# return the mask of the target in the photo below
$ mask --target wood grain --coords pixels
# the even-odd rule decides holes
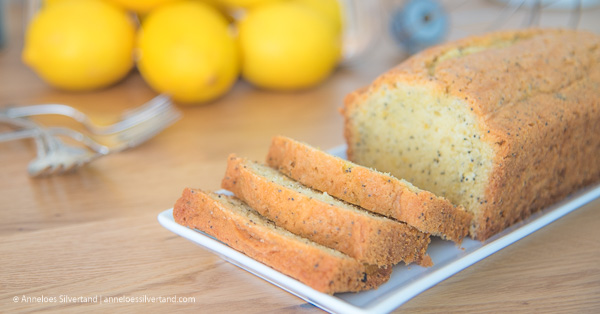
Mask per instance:
[[[257,160],[264,160],[272,135],[283,134],[325,149],[343,144],[342,120],[337,111],[346,93],[369,83],[376,75],[407,57],[388,43],[383,46],[357,66],[340,68],[332,77],[314,89],[292,93],[276,93],[258,90],[241,80],[225,97],[210,104],[193,107],[180,106],[185,117],[156,137],[135,149],[100,159],[77,172],[62,176],[34,179],[27,177],[26,166],[34,156],[34,147],[28,140],[0,144],[0,312],[50,311],[55,312],[167,312],[312,313],[321,311],[302,300],[222,260],[213,254],[167,231],[158,224],[156,217],[163,210],[172,207],[185,186],[217,190],[225,170],[226,156],[231,153]],[[433,287],[402,306],[397,312],[437,313],[442,312],[600,312],[600,201],[596,201]],[[23,28],[21,1],[10,1],[8,9],[9,42],[0,53],[0,105],[57,102],[70,104],[102,121],[110,122],[124,110],[141,104],[155,95],[134,70],[123,82],[103,90],[87,93],[67,93],[50,88],[20,62]],[[458,7],[459,1],[443,1],[447,5],[457,7],[454,12],[460,25],[453,30],[450,39],[483,31],[481,26],[498,14],[493,3],[485,1]],[[193,302],[175,304],[150,302],[97,303],[21,302],[22,297],[105,297],[193,297]],[[584,11],[581,26],[600,33],[599,8]],[[552,12],[543,17],[559,24],[568,16],[563,12]],[[59,119],[46,119],[44,124],[67,123]]]

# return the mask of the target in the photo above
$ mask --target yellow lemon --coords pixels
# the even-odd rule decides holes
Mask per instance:
[[[339,59],[340,39],[331,23],[320,14],[303,5],[293,2],[275,2],[251,10],[239,23],[239,38],[242,57],[242,76],[248,81],[259,87],[277,90],[295,90],[310,87],[324,80],[334,69]]]
[[[337,33],[341,33],[342,27],[342,8],[340,4],[339,0],[294,0],[307,6],[319,12],[332,22],[334,26]]]
[[[234,36],[225,18],[214,8],[201,2],[193,1],[184,1],[162,6],[150,13],[142,23],[142,29],[138,37],[138,69],[148,84],[157,91],[171,95],[175,101],[186,103],[194,103],[210,101],[220,96],[229,90],[239,75],[239,55]]]
[[[227,21],[227,22],[231,23],[235,22],[235,15],[234,17],[235,12],[234,10],[230,10],[231,8],[225,5],[222,1],[223,0],[197,0],[195,1],[200,1],[213,7],[222,15],[224,16]]]
[[[90,90],[105,87],[119,81],[129,72],[133,65],[133,59],[132,54],[135,41],[135,26],[125,12],[112,5],[99,0],[64,0],[43,8],[34,18],[27,29],[22,57],[23,61],[37,73],[40,77],[53,86],[68,90]]]
[[[166,3],[167,3],[179,0],[109,0],[117,5],[122,7],[127,10],[133,11],[140,14],[145,14],[158,7]]]
[[[44,0],[43,3],[44,6],[52,5],[59,2],[66,1],[64,0]]]
[[[280,0],[211,0],[217,2],[227,7],[234,9],[248,9],[256,7],[275,1],[282,1]]]

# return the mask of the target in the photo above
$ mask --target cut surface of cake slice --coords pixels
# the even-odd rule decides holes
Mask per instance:
[[[186,188],[174,206],[173,215],[176,222],[182,225],[200,230],[239,251],[321,292],[331,294],[339,292],[354,292],[376,288],[390,279],[392,267],[382,268],[372,265],[368,265],[339,252],[295,235],[279,227],[262,216],[240,200],[232,196]]]
[[[430,239],[428,235],[404,223],[371,213],[365,210],[337,199],[325,193],[311,189],[289,178],[271,167],[230,154],[226,174],[222,182],[222,187],[232,192],[264,216],[275,222],[279,226],[301,236],[323,245],[337,250],[366,263],[380,265],[393,265],[403,261],[408,264],[413,262],[429,267],[432,263],[426,252]]]
[[[365,167],[343,159],[306,144],[284,136],[275,136],[272,141],[267,158],[267,163],[272,167],[277,169],[286,175],[312,188],[323,191],[343,200],[379,214],[405,222],[423,232],[427,233],[460,243],[469,232],[472,215],[459,206],[455,206],[446,199],[435,195],[429,191],[421,190],[405,180],[399,179],[371,168]]]

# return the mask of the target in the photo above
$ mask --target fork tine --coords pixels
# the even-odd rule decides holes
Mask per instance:
[[[149,130],[146,134],[142,136],[136,141],[132,141],[129,147],[134,147],[146,141],[150,138],[153,137],[171,125],[180,118],[180,114],[177,112],[170,112],[168,116],[159,121],[155,124],[155,128],[153,130]]]
[[[47,173],[50,168],[49,164],[45,163],[42,165],[39,164],[44,161],[42,159],[38,159],[36,158],[28,164],[28,172],[31,177],[38,177],[43,176]]]
[[[117,134],[120,140],[126,140],[131,137],[136,137],[140,130],[143,132],[150,127],[151,128],[155,128],[155,124],[160,123],[158,122],[170,123],[174,122],[174,119],[179,119],[180,115],[179,111],[174,110],[173,108],[166,107],[161,111],[157,111],[152,117],[148,117],[145,121],[141,122],[136,125]]]
[[[169,97],[164,94],[159,94],[161,95],[156,96],[137,108],[134,108],[130,110],[125,111],[121,116],[123,119],[127,119],[140,113],[163,104],[170,101]]]
[[[159,95],[154,98],[137,110],[134,110],[133,114],[129,113],[124,115],[124,119],[114,124],[114,130],[111,132],[106,132],[106,130],[96,129],[95,134],[104,135],[111,133],[116,133],[124,131],[152,118],[164,111],[169,110],[173,106],[170,98],[164,95]]]
[[[116,148],[115,151],[120,151],[138,146],[162,131],[166,128],[171,125],[181,117],[180,112],[175,110],[168,110],[162,114],[150,119],[145,122],[140,124],[135,129],[131,129],[128,133],[119,134],[118,139],[123,144]]]
[[[30,176],[35,177],[39,177],[48,175],[52,173],[55,166],[52,162],[53,158],[52,157],[52,151],[47,154],[38,154],[38,156],[28,164],[28,172]]]
[[[30,176],[35,177],[43,177],[55,174],[62,174],[71,171],[84,165],[90,162],[96,158],[104,154],[93,152],[87,148],[72,146],[64,143],[58,138],[51,135],[66,135],[81,142],[80,137],[86,136],[76,131],[64,128],[49,128],[45,131],[51,136],[50,140],[54,142],[53,148],[49,150],[47,154],[39,156],[29,164],[28,169]]]

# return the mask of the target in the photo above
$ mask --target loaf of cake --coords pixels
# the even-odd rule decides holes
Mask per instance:
[[[418,188],[406,181],[354,163],[332,155],[304,143],[282,136],[274,136],[267,157],[267,164],[277,169],[286,175],[310,187],[325,192],[338,198],[376,213],[402,221],[424,232],[460,243],[469,232],[472,215],[464,210],[461,206],[455,206],[445,199]]]
[[[408,264],[414,262],[423,266],[430,266],[432,262],[426,252],[430,239],[429,235],[403,223],[370,213],[353,205],[343,202],[327,194],[309,188],[287,177],[271,167],[230,154],[225,176],[221,187],[232,192],[260,214],[272,221],[278,226],[305,238],[341,252],[364,263],[381,266],[394,265],[402,261]]]
[[[423,51],[377,78],[372,84],[348,95],[341,111],[344,116],[348,158],[353,162],[387,172],[461,205],[474,216],[470,232],[477,239],[484,240],[534,212],[554,203],[580,188],[600,180],[600,36],[582,31],[546,29],[530,29],[519,31],[499,32],[446,44]]]
[[[366,264],[341,253],[297,236],[277,226],[272,222],[266,219],[235,197],[186,188],[174,206],[173,215],[176,222],[182,225],[200,230],[218,239],[233,248],[321,292],[331,294],[338,292],[355,292],[375,288],[390,279],[391,267],[383,268]]]

